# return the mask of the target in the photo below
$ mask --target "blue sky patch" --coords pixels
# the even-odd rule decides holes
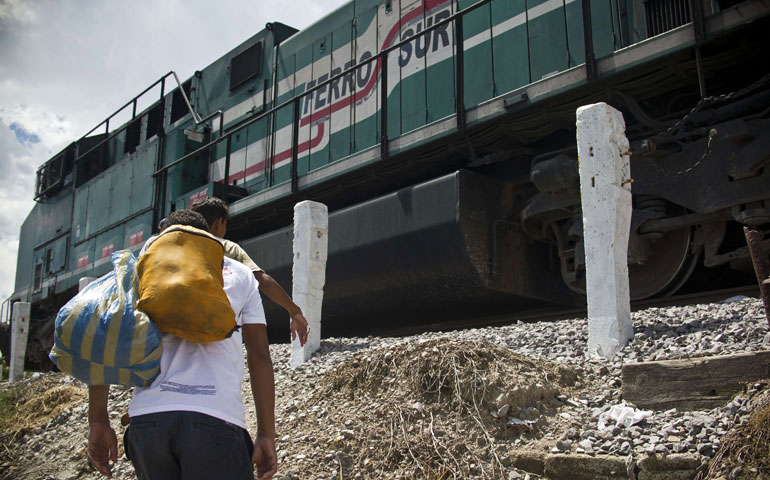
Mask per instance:
[[[27,131],[20,125],[16,122],[12,122],[9,127],[15,134],[17,139],[20,143],[24,145],[28,145],[35,144],[40,142],[40,138],[35,134]]]

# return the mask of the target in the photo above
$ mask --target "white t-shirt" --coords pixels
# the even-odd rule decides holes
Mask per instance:
[[[199,344],[183,340],[171,334],[163,334],[163,349],[160,362],[160,374],[149,387],[135,389],[133,398],[129,406],[129,416],[134,416],[167,411],[192,411],[206,414],[245,428],[245,419],[241,390],[244,368],[241,330],[239,329],[229,338],[221,341]],[[225,257],[223,270],[224,290],[236,315],[237,325],[256,324],[266,324],[261,298],[257,289],[257,282],[249,268],[234,260]]]

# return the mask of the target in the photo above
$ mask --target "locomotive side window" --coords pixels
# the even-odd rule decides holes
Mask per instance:
[[[72,182],[72,175],[74,159],[74,150],[71,145],[60,155],[47,162],[37,170],[36,181],[35,200],[54,194],[62,188]]]
[[[231,91],[247,81],[261,74],[262,58],[262,43],[259,42],[231,59],[230,68],[230,78],[229,87]]]
[[[162,131],[163,123],[163,106],[162,102],[158,102],[147,114],[147,128],[146,139],[149,139],[158,134]]]
[[[132,121],[129,125],[126,130],[125,149],[124,148],[125,153],[129,154],[134,153],[136,149],[140,142],[141,130],[141,116]]]
[[[179,88],[178,88],[173,91],[172,99],[170,123],[172,124],[186,115],[189,111],[184,99]],[[185,93],[192,104],[191,91],[191,79],[182,84],[182,88],[184,88]]]
[[[36,263],[34,269],[34,281],[33,288],[35,292],[40,291],[42,286],[42,271],[43,267],[42,263]]]
[[[49,273],[53,270],[51,269],[53,256],[52,251],[49,247],[46,251],[45,256],[45,264],[44,271],[47,273]]]

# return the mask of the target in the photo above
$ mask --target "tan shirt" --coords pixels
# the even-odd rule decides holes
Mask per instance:
[[[253,272],[261,272],[263,271],[248,255],[237,243],[224,239],[220,239],[224,247],[224,255],[245,265]]]

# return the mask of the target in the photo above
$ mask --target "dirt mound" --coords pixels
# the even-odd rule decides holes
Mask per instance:
[[[83,388],[62,383],[62,374],[44,376],[40,378],[32,378],[13,384],[3,384],[0,388],[0,461],[6,462],[14,447],[24,435],[37,428],[43,427],[54,417],[58,416],[68,408],[81,402],[87,395],[87,391]]]
[[[368,471],[393,472],[392,478],[452,479],[457,478],[503,478],[505,447],[501,442],[523,435],[536,438],[560,391],[575,383],[575,375],[570,369],[531,359],[490,343],[438,339],[398,345],[359,354],[326,373],[315,396],[306,400],[300,409],[312,412],[324,412],[335,430],[332,442],[337,454],[335,459],[343,475],[349,465],[364,466]],[[297,468],[310,479],[329,470],[317,471],[316,459],[307,458]],[[301,428],[301,416],[295,420],[295,428]]]
[[[722,446],[709,464],[707,472],[702,480],[716,480],[720,479],[743,480],[770,479],[770,380],[764,382],[764,392],[756,399],[751,413],[746,421],[734,428],[724,436]]]

